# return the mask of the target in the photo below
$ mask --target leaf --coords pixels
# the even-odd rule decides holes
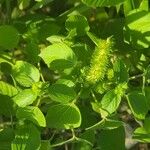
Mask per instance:
[[[125,150],[125,133],[124,128],[122,125],[121,127],[111,130],[101,130],[99,135],[98,133],[97,142],[98,147],[99,147],[103,150]]]
[[[130,93],[127,98],[128,103],[134,116],[139,119],[145,119],[145,115],[146,115],[148,111],[148,107],[146,97],[141,93],[137,91],[134,91]]]
[[[11,150],[32,150],[32,149],[34,150],[38,150],[40,146],[41,142],[40,133],[36,127],[34,125],[30,124],[26,124],[26,125],[19,127],[16,132],[15,138],[12,143],[11,146]]]
[[[35,92],[34,92],[30,89],[26,89],[20,92],[14,97],[13,96],[13,101],[20,107],[24,107],[31,104],[36,100],[37,96]]]
[[[5,49],[11,49],[15,48],[18,44],[19,40],[19,34],[17,30],[13,26],[7,25],[1,25],[0,28],[0,46]]]
[[[126,0],[82,0],[82,2],[89,6],[96,7],[110,6],[113,6],[124,2]]]
[[[117,82],[121,83],[124,82],[128,82],[128,79],[129,77],[127,69],[123,61],[124,60],[118,59],[117,60],[113,65],[113,68],[115,72],[115,77],[117,81]]]
[[[56,84],[63,84],[69,87],[74,87],[75,85],[76,84],[72,81],[67,79],[60,79],[56,81]]]
[[[16,63],[13,67],[12,72],[13,76],[19,84],[25,87],[29,87],[33,85],[32,84],[35,82],[38,82],[40,78],[40,74],[38,69],[33,65],[27,62],[23,61],[16,61]]]
[[[72,67],[76,64],[76,57],[74,53],[71,48],[66,45],[67,44],[61,43],[55,43],[51,45],[46,48],[41,52],[39,56],[41,57],[48,66],[49,67],[52,69],[61,70]]]
[[[48,140],[42,140],[41,142],[41,146],[39,150],[52,150],[52,149],[50,145],[50,141]]]
[[[46,115],[47,126],[51,128],[65,129],[76,128],[80,126],[81,122],[81,115],[79,110],[77,106],[73,104],[57,104],[59,105],[50,106],[48,110],[47,117]]]
[[[68,86],[64,84],[55,84],[51,85],[48,89],[48,93],[51,99],[58,102],[63,103],[67,103],[72,101],[75,100],[76,96],[76,94],[73,88]]]
[[[18,92],[18,90],[13,86],[5,82],[1,81],[0,82],[0,94],[10,96],[10,97],[15,96]]]
[[[92,128],[92,130],[101,129],[106,129],[104,130],[108,129],[109,130],[117,128],[121,126],[123,126],[123,122],[117,120],[107,119],[108,120],[104,119],[99,122],[85,129],[87,130],[91,130]]]
[[[133,137],[133,139],[135,139],[141,142],[145,143],[149,143],[150,141],[150,133],[145,130],[145,128],[141,127],[137,128],[134,132]]]
[[[34,123],[39,126],[44,127],[46,126],[46,122],[45,118],[43,114],[39,108],[35,106],[29,106],[22,108],[18,108],[16,115],[18,119],[24,119],[32,121]]]
[[[133,11],[126,17],[126,23],[127,27],[125,29],[124,27],[125,40],[127,43],[132,44],[132,46],[138,49],[148,48],[150,43],[150,32],[149,34],[150,28],[150,13],[146,11],[137,10],[137,9]]]
[[[90,28],[87,21],[86,17],[79,15],[70,15],[66,21],[65,25],[67,30],[70,31],[75,29],[77,33],[78,36],[86,34],[86,32],[88,32]]]
[[[10,128],[6,128],[0,131],[0,150],[10,150],[11,148],[11,143],[14,138],[15,134],[14,135],[14,130]]]
[[[22,10],[26,8],[30,5],[30,0],[18,0],[18,5],[20,10]]]
[[[5,115],[3,116],[9,117],[15,115],[16,111],[16,107],[17,108],[15,104],[10,97],[6,95],[1,95],[0,93],[0,115]]]
[[[107,92],[102,99],[101,104],[101,108],[108,112],[110,114],[114,112],[115,112],[119,105],[121,101],[121,97],[118,95],[116,95],[115,90],[110,90],[112,91]],[[102,112],[101,112],[102,114],[104,113]]]

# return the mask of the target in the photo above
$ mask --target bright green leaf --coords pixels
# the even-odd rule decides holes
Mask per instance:
[[[53,69],[63,70],[64,69],[72,67],[76,64],[76,57],[74,53],[71,48],[66,45],[67,44],[61,43],[55,43],[51,45],[46,48],[41,52],[40,56],[48,66],[49,67]]]
[[[18,109],[16,115],[18,119],[24,119],[32,121],[34,123],[39,126],[44,127],[46,126],[46,123],[45,118],[43,114],[39,108],[35,106],[27,106],[29,107],[19,108]]]
[[[65,129],[76,128],[80,126],[81,122],[81,115],[79,110],[77,106],[73,104],[67,104],[65,105],[61,104],[57,104],[59,105],[50,106],[48,110],[47,117],[46,115],[47,126],[51,128]]]
[[[10,96],[11,97],[17,94],[18,92],[18,90],[13,86],[5,82],[1,81],[0,82],[0,94]]]
[[[37,96],[35,92],[34,92],[30,89],[26,89],[20,92],[14,97],[13,96],[13,101],[20,107],[24,107],[30,105],[31,104],[36,100]]]
[[[125,29],[125,41],[130,44],[131,44],[135,47],[139,49],[146,48],[150,47],[149,46],[150,40],[149,30],[150,32],[150,13],[146,11],[136,10],[132,11],[126,18],[126,23],[127,27]]]
[[[114,112],[115,112],[119,105],[121,101],[121,97],[118,95],[116,95],[115,90],[110,90],[112,91],[107,92],[102,99],[101,104],[101,108],[105,111],[109,113],[107,114],[110,114]],[[101,112],[102,114],[104,113],[102,112]]]
[[[35,82],[38,82],[40,78],[40,74],[38,69],[33,65],[27,62],[23,61],[17,61],[15,65],[13,67],[12,73],[14,78],[16,79],[19,84],[25,87],[28,87],[33,86],[31,85]]]

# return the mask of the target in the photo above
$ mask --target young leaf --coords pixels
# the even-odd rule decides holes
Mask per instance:
[[[15,65],[13,67],[12,72],[13,76],[19,84],[25,87],[29,87],[33,85],[32,84],[35,82],[38,82],[40,78],[40,74],[38,69],[33,65],[27,62],[23,61],[17,61]]]
[[[68,86],[64,84],[55,84],[51,85],[48,89],[48,93],[51,99],[58,102],[63,103],[67,103],[72,101],[76,98],[76,94],[73,88]]]
[[[13,101],[20,107],[24,107],[30,105],[31,104],[36,100],[37,96],[35,92],[34,92],[30,89],[26,89],[20,92],[14,97],[13,96]]]
[[[69,47],[64,43],[55,43],[51,45],[46,48],[41,52],[39,56],[41,57],[48,66],[49,67],[52,69],[61,70],[72,67],[76,64],[76,57],[74,53],[70,47]]]
[[[73,104],[57,104],[59,105],[50,106],[48,110],[47,117],[46,115],[47,126],[51,128],[65,129],[76,128],[80,126],[81,122],[81,115],[79,110],[77,106]]]
[[[0,46],[5,49],[11,49],[15,48],[18,44],[19,40],[19,34],[17,30],[12,26],[8,25],[1,25],[0,28]]]
[[[139,119],[145,119],[145,117],[148,111],[148,107],[146,97],[141,93],[137,91],[134,91],[130,93],[127,98],[128,103],[134,116]]]
[[[46,123],[45,118],[43,114],[39,108],[34,106],[27,106],[29,107],[19,108],[18,109],[16,115],[18,119],[24,119],[32,121],[34,123],[39,126],[44,127],[46,126]]]

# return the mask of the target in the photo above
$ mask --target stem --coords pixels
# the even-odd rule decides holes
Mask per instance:
[[[9,23],[11,16],[11,9],[10,5],[11,7],[10,1],[12,0],[6,0],[6,16],[7,14],[6,18],[8,23]]]
[[[145,97],[145,87],[146,79],[145,75],[143,75],[143,79],[142,88],[142,92]]]
[[[93,91],[91,89],[91,93],[93,98],[96,103],[97,101],[96,97]]]
[[[129,80],[133,80],[138,78],[143,77],[144,74],[138,74],[140,75],[136,75],[129,78]]]
[[[75,138],[77,141],[84,142],[92,146],[93,148],[93,144],[85,139],[75,137],[77,138]]]
[[[67,144],[74,141],[75,139],[75,137],[73,137],[68,140],[55,144],[51,145],[51,147],[55,147],[65,145],[63,144]]]
[[[38,63],[39,72],[40,72],[41,79],[45,84],[45,80],[42,73],[40,63]]]

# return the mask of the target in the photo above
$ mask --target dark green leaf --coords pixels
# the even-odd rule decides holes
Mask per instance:
[[[65,105],[61,104],[57,104],[59,105],[50,106],[48,110],[47,117],[46,115],[47,126],[51,128],[65,129],[76,128],[80,126],[81,122],[81,115],[79,110],[77,106],[73,104],[69,104]]]
[[[15,48],[18,44],[19,40],[19,34],[17,30],[12,26],[8,25],[4,25],[0,26],[0,46],[6,49],[11,49]]]
[[[51,85],[48,89],[48,93],[51,99],[58,102],[63,103],[67,103],[72,101],[75,100],[76,96],[76,94],[73,88],[68,86],[64,84],[55,84]]]
[[[145,119],[145,115],[147,114],[148,110],[147,101],[145,96],[141,93],[137,91],[135,91],[131,92],[128,96],[127,101],[128,99],[128,103],[134,116],[139,119]]]

